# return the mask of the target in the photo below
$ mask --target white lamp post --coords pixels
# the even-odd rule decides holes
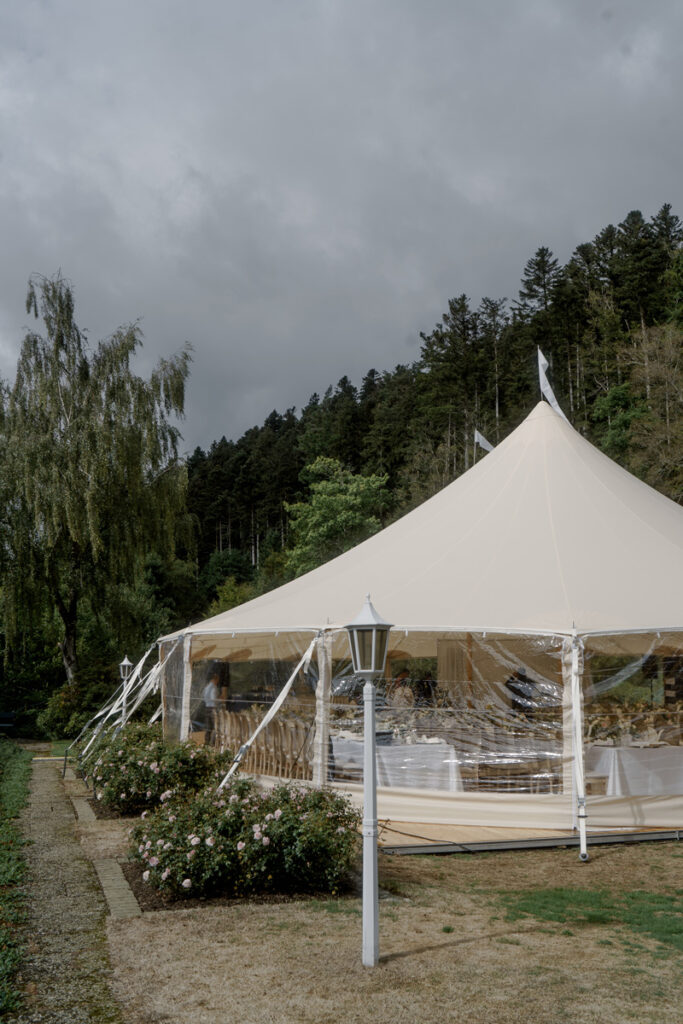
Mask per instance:
[[[363,868],[362,920],[363,935],[362,948],[362,962],[364,966],[377,966],[379,958],[378,882],[377,849],[376,749],[375,710],[375,678],[383,674],[391,625],[380,617],[371,603],[368,594],[364,607],[358,617],[346,627],[349,637],[354,674],[359,675],[365,679],[363,694],[364,704],[364,761]]]
[[[121,722],[122,726],[126,724],[126,690],[127,684],[133,665],[129,660],[125,654],[124,659],[119,665],[120,675],[123,684],[122,705],[122,717]]]

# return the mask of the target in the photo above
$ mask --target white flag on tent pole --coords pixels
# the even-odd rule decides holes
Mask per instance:
[[[556,413],[566,420],[567,418],[560,407],[555,396],[546,374],[549,364],[538,346],[538,368],[540,389],[543,395]]]
[[[484,436],[476,429],[474,431],[474,444],[479,446],[484,450],[489,452],[493,450],[494,446],[490,444]]]

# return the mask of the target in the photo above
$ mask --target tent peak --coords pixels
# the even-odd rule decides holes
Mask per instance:
[[[541,399],[532,410],[526,418],[528,420],[535,418],[542,417],[551,418],[557,420],[561,420],[563,419],[550,405],[547,401]]]

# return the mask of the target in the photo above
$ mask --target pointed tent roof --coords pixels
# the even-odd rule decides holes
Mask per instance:
[[[544,402],[539,403],[521,425],[479,463],[422,505],[355,548],[270,593],[182,631],[205,636],[236,632],[298,631],[344,625],[354,619],[368,591],[381,614],[399,629],[479,632],[570,633],[574,627],[581,635],[683,629],[683,508],[628,473],[595,448]]]

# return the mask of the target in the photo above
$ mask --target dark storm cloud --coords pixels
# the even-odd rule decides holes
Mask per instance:
[[[141,318],[145,337],[141,371],[188,339],[196,349],[184,429],[187,447],[238,434],[276,408],[298,405],[346,373],[358,382],[368,367],[386,368],[418,356],[420,329],[429,331],[454,294],[515,296],[525,260],[543,243],[565,261],[575,246],[637,206],[649,217],[666,201],[683,213],[680,192],[681,145],[679,127],[681,14],[677,3],[501,2],[475,3],[337,0],[240,3],[25,2],[6,5],[0,14],[0,368],[9,377],[26,321],[22,302],[29,273],[63,271],[75,283],[80,321],[98,338],[126,320]]]

